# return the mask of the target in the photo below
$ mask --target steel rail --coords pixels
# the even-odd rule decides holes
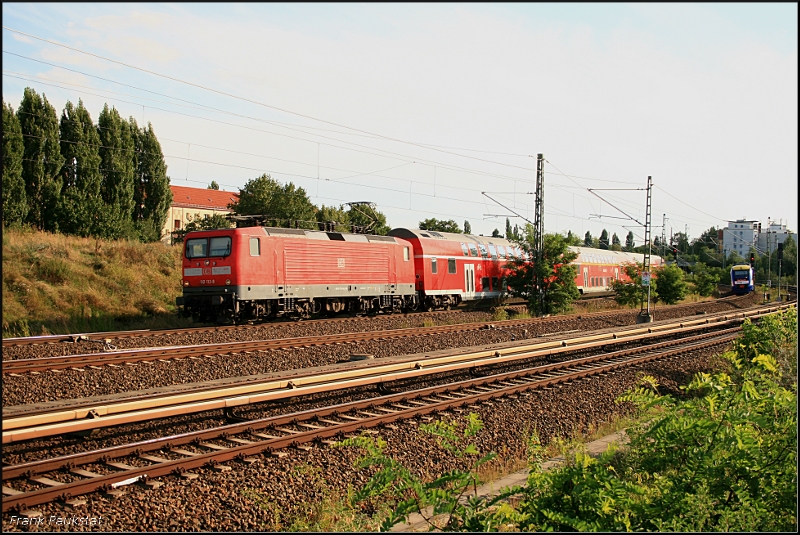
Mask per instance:
[[[264,351],[273,349],[350,343],[380,339],[393,339],[451,333],[463,333],[486,329],[490,326],[497,328],[512,328],[529,325],[537,319],[523,319],[415,328],[411,328],[317,336],[254,341],[231,342],[184,346],[166,346],[155,348],[146,348],[53,357],[8,360],[3,362],[2,374],[16,374],[92,366],[98,367],[112,364],[116,365],[132,363],[225,353],[232,353],[250,351]],[[553,321],[563,321],[563,317],[554,317]]]
[[[295,321],[288,320],[278,322],[231,325],[221,325],[206,327],[197,327],[174,329],[152,330],[147,329],[139,330],[82,333],[2,338],[2,348],[24,345],[31,345],[62,342],[73,342],[81,340],[102,342],[106,340],[136,337],[147,337],[164,335],[215,332],[234,330],[245,330],[254,327],[276,325],[282,323],[293,324]],[[359,316],[352,317],[306,320],[304,324],[356,321],[367,319],[373,316]],[[629,311],[599,311],[597,312],[579,314],[581,316],[588,317],[608,315],[615,315]],[[542,318],[531,318],[535,321],[547,322],[570,317],[561,315]],[[718,299],[717,301],[731,302],[741,300],[748,296],[733,296]],[[413,315],[420,316],[442,314],[449,311],[436,311],[432,312],[418,312]],[[689,307],[696,307],[696,304],[669,305],[670,309]],[[504,308],[517,308],[521,305],[505,305]],[[471,312],[475,309],[465,309],[464,312]]]
[[[329,439],[359,430],[451,409],[471,406],[491,400],[605,373],[728,342],[738,336],[736,328],[707,338],[666,342],[674,347],[664,350],[665,346],[630,349],[471,380],[280,416],[227,425],[216,429],[199,431],[95,451],[3,468],[3,511],[18,510],[59,499],[67,499],[98,490],[107,489],[237,459],[247,460],[248,456],[323,439]],[[64,468],[82,478],[71,482],[62,482],[33,476]],[[5,483],[17,477],[26,477],[43,488],[26,492],[17,490]],[[121,471],[104,475],[75,467],[102,461]],[[108,460],[133,455],[153,465],[135,467]],[[165,448],[182,458],[172,459],[145,454]],[[211,451],[205,452],[192,452],[175,446],[189,445]],[[257,432],[265,429],[286,434],[276,436]],[[226,441],[235,445],[223,447],[208,440]],[[257,440],[236,438],[237,434],[247,434]],[[288,425],[304,428],[299,430],[282,427]],[[646,353],[642,356],[626,358],[636,353]],[[356,411],[356,417],[345,414]]]
[[[725,316],[716,321],[708,318],[666,325],[631,329],[620,332],[515,346],[504,351],[485,350],[438,357],[415,358],[401,362],[394,362],[347,370],[282,379],[255,380],[222,388],[210,387],[169,395],[155,395],[145,399],[124,400],[103,404],[62,407],[42,412],[23,412],[25,408],[4,408],[2,442],[7,443],[140,421],[224,408],[392,381],[420,376],[552,355],[562,352],[685,333],[731,322],[739,323],[746,317],[755,317],[766,310],[774,310],[780,307],[765,307],[759,310],[736,313],[733,318]]]

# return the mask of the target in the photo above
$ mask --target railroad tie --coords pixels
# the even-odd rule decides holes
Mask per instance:
[[[2,486],[2,494],[8,496],[13,496],[21,494],[24,494],[24,492],[18,490],[7,486]]]
[[[102,476],[102,474],[97,473],[87,470],[79,468],[73,468],[68,471],[72,474],[87,478],[93,478]]]
[[[194,452],[190,451],[180,448],[174,448],[170,450],[170,451],[174,453],[190,457],[198,456],[201,454]]]
[[[292,434],[298,434],[302,432],[300,431],[299,431],[282,427],[276,427],[275,430],[278,431],[287,433]]]
[[[318,418],[318,421],[324,423],[326,423],[332,425],[339,425],[342,423],[327,419]]]
[[[104,464],[111,467],[116,468],[123,471],[132,470],[134,467],[131,466],[121,462],[111,461],[106,461]]]
[[[235,437],[229,437],[225,439],[225,440],[239,444],[244,445],[248,444],[252,444],[254,442],[249,440]]]
[[[153,455],[147,454],[143,454],[138,456],[140,457],[138,458],[145,460],[156,463],[162,463],[167,462],[170,460],[169,459]]]
[[[35,477],[28,479],[32,482],[51,487],[61,486],[65,483],[57,481],[44,477]]]
[[[271,435],[260,433],[249,433],[253,436],[264,439],[269,440],[281,438],[280,436]]]
[[[200,442],[199,445],[200,446],[210,449],[218,451],[226,450],[230,448],[223,446],[219,445],[209,442]]]

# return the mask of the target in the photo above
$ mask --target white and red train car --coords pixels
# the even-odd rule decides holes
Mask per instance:
[[[290,315],[306,317],[314,313],[351,313],[446,308],[465,302],[500,298],[505,294],[506,263],[526,256],[519,246],[505,239],[413,229],[394,229],[386,236],[379,236],[265,227],[240,228],[190,232],[185,237],[182,272],[183,296],[176,298],[185,314],[211,321],[220,317],[241,320]],[[627,279],[622,267],[626,263],[642,261],[642,255],[581,247],[571,247],[578,255],[576,285],[583,296],[610,293],[611,279]],[[653,266],[662,264],[660,257],[653,257]]]
[[[500,298],[505,291],[503,278],[509,273],[505,266],[508,262],[525,254],[518,245],[502,238],[488,237],[403,228],[390,231],[389,235],[404,239],[411,243],[414,251],[416,288],[420,293],[419,299],[426,309],[453,306],[465,301]],[[570,246],[570,250],[579,255],[573,262],[577,268],[576,285],[580,293],[587,296],[611,294],[611,280],[628,280],[622,266],[629,263],[643,262],[643,254]],[[650,265],[657,266],[662,265],[662,258],[653,255]]]
[[[177,304],[184,307],[184,313],[207,321],[227,316],[239,319],[268,318],[283,314],[305,316],[322,312],[366,312],[382,310],[404,310],[417,307],[411,244],[392,237],[264,227],[240,228],[190,232],[185,236],[182,272],[183,296],[177,299]]]

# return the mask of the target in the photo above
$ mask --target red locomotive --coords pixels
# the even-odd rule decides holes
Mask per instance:
[[[263,227],[240,228],[190,232],[185,237],[183,261],[183,296],[176,299],[186,313],[206,322],[217,319],[252,320],[282,315],[304,317],[320,313],[360,313],[446,309],[464,302],[501,298],[505,293],[506,262],[527,256],[518,246],[505,239],[422,230],[394,229],[384,236]],[[578,253],[576,285],[583,296],[610,293],[610,280],[626,278],[622,264],[642,260],[642,255],[581,247],[570,247]],[[660,257],[653,257],[653,265],[661,265]]]
[[[205,321],[229,317],[236,319],[274,318],[279,315],[292,315],[306,317],[313,313],[363,313],[384,310],[406,310],[416,308],[417,296],[415,291],[411,244],[388,236],[376,236],[265,227],[240,228],[190,232],[185,237],[183,261],[183,296],[177,298],[177,304],[184,306],[184,313]]]

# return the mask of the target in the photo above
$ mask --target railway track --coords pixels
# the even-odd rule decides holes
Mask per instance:
[[[730,327],[717,332],[696,334],[686,338],[527,368],[436,386],[278,416],[234,423],[215,428],[16,465],[3,467],[3,511],[22,511],[33,506],[57,500],[73,503],[78,496],[100,490],[110,492],[133,483],[158,486],[157,477],[174,474],[192,477],[191,470],[203,467],[231,470],[230,462],[252,463],[258,460],[254,455],[277,452],[286,447],[302,448],[313,442],[329,442],[334,438],[381,426],[391,426],[397,421],[421,417],[445,410],[462,412],[483,403],[495,403],[505,397],[530,395],[538,390],[602,374],[614,373],[622,369],[729,342],[738,336],[739,327]],[[603,347],[595,341],[595,348]],[[575,345],[570,350],[580,349]]]
[[[167,417],[207,411],[351,388],[373,384],[382,384],[402,379],[552,356],[561,353],[641,341],[667,336],[685,335],[702,330],[740,323],[746,318],[756,318],[792,305],[759,307],[743,312],[659,325],[629,328],[596,334],[524,344],[500,344],[477,350],[439,355],[415,355],[382,359],[375,363],[364,361],[329,367],[319,370],[296,370],[286,373],[219,380],[106,397],[101,399],[66,400],[4,408],[2,441],[7,443]]]
[[[176,329],[118,331],[51,335],[24,337],[6,338],[2,339],[2,347],[7,348],[19,346],[84,341],[91,341],[101,343],[110,344],[113,340],[131,338],[145,338],[168,335],[182,335],[198,333],[208,333],[246,330],[255,327],[285,324],[290,325],[297,324],[293,320],[280,322],[239,325],[208,326]],[[376,316],[359,316],[357,317],[330,318],[324,319],[304,320],[303,324],[310,325],[317,323],[344,322],[357,322],[371,319]],[[454,312],[450,311],[440,311],[415,313],[414,317],[433,317]],[[621,311],[608,312],[604,311],[580,314],[586,317],[612,315]],[[504,305],[505,310],[513,310],[526,311],[527,307],[523,305]],[[717,301],[734,302],[744,299],[748,296],[724,297]],[[670,305],[670,309],[697,307],[697,304]],[[535,318],[535,321],[553,321],[564,316],[551,316],[553,317]],[[479,309],[464,309],[459,312],[471,312]],[[392,317],[384,315],[378,317]]]

